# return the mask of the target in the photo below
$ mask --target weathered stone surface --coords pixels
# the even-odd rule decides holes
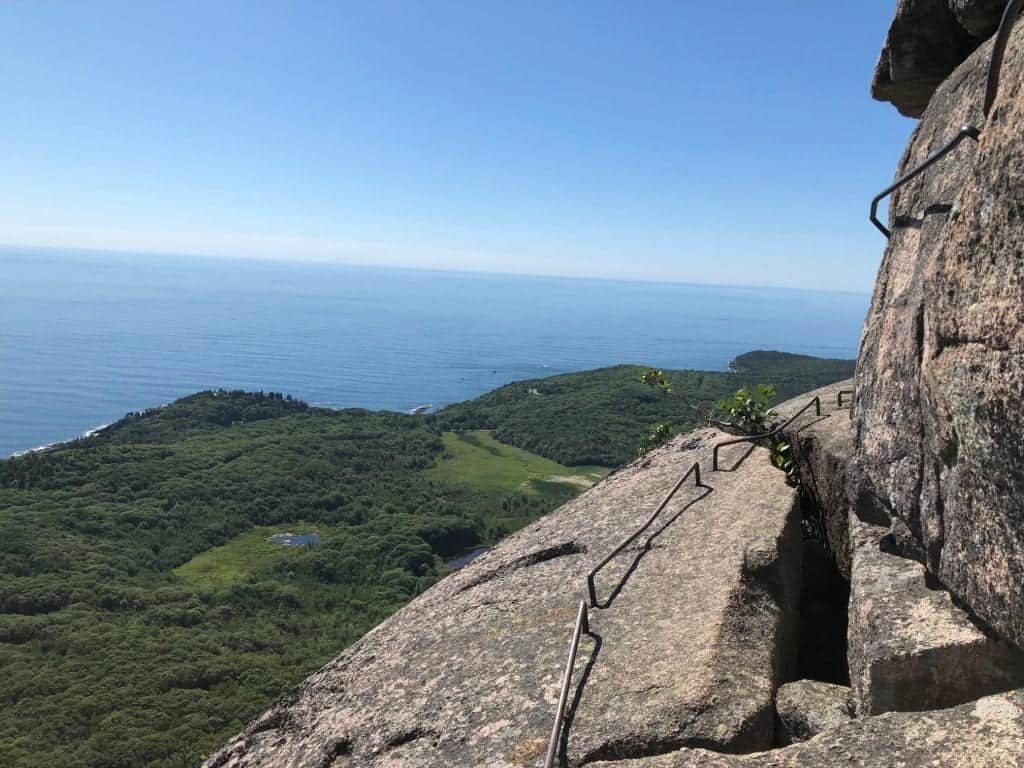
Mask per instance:
[[[1024,654],[1014,646],[986,634],[974,624],[966,612],[955,606],[946,590],[928,586],[925,569],[918,562],[887,552],[888,529],[864,523],[851,513],[850,524],[853,553],[853,570],[850,596],[848,653],[851,682],[859,714],[875,714],[891,711],[913,711],[944,708],[1024,685]]]
[[[776,699],[776,710],[781,725],[780,740],[786,744],[803,741],[847,722],[854,718],[854,707],[852,693],[849,687],[809,680],[802,680],[780,686]]]
[[[838,568],[844,577],[850,578],[850,553],[848,527],[848,515],[855,493],[850,470],[855,460],[850,405],[853,399],[850,394],[844,395],[844,408],[838,408],[838,396],[840,391],[851,393],[854,387],[854,380],[844,380],[794,398],[781,404],[774,409],[783,421],[803,407],[816,395],[821,399],[823,417],[815,419],[813,410],[808,412],[782,434],[794,447],[796,457],[800,464],[802,481],[813,502],[822,515],[825,536]]]
[[[922,115],[938,85],[966,58],[977,45],[977,39],[971,36],[960,24],[945,0],[899,0],[894,19],[890,27],[873,76],[871,87],[872,96],[876,99],[893,103],[903,116],[918,117]]]
[[[986,43],[940,87],[912,139],[898,172],[903,173],[948,140],[961,124],[985,125],[979,145],[967,140],[951,156],[899,191],[892,202],[894,233],[885,254],[862,339],[856,377],[855,440],[864,476],[858,482],[865,506],[892,516],[900,545],[920,558],[937,578],[997,632],[1019,644],[1024,643],[1024,438],[1024,261],[1024,224],[1020,202],[1024,197],[1024,146],[1020,131],[1024,106],[1024,24],[1018,24],[1008,45],[999,97],[986,126],[980,112],[991,42]]]
[[[637,760],[595,763],[592,768],[833,768],[839,766],[848,768],[1024,768],[1024,691],[1019,690],[944,710],[918,713],[894,713],[851,721],[807,741],[777,750],[746,755],[724,755],[700,749],[684,749],[669,754]]]
[[[980,39],[987,38],[996,32],[1007,0],[949,0],[949,5],[960,24],[972,35]]]
[[[570,633],[587,571],[650,514],[687,466],[700,459],[708,491],[687,486],[651,530],[598,575],[598,592],[604,608],[591,611],[591,636],[585,636],[577,662],[564,751],[571,765],[606,758],[650,754],[692,744],[742,752],[771,746],[774,739],[774,692],[792,673],[801,548],[795,494],[759,448],[735,471],[709,472],[711,444],[727,436],[712,429],[682,437],[617,473],[448,578],[368,634],[251,725],[208,762],[209,766],[317,767],[534,766],[542,764]],[[726,453],[727,464],[743,453],[739,447]]]

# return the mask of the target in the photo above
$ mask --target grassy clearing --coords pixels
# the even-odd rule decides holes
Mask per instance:
[[[462,433],[449,432],[443,433],[444,451],[430,472],[444,482],[484,491],[519,492],[534,495],[548,495],[549,486],[568,486],[575,494],[590,487],[609,472],[607,468],[591,466],[569,467],[495,440],[490,431],[480,430]]]
[[[300,553],[301,549],[267,541],[271,535],[288,532],[317,533],[323,538],[325,531],[322,525],[289,524],[285,526],[258,527],[237,536],[223,545],[204,551],[182,565],[174,569],[174,573],[190,585],[201,590],[214,590],[227,588],[259,569]]]

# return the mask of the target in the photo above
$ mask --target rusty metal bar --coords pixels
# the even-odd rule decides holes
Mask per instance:
[[[842,409],[844,406],[844,395],[850,395],[851,399],[854,394],[854,390],[839,390],[837,393],[837,408]]]
[[[969,125],[961,128],[959,132],[946,144],[911,171],[900,178],[873,198],[870,209],[870,222],[885,236],[890,239],[892,232],[877,218],[877,208],[882,199],[888,196],[921,174],[927,169],[953,151],[964,139],[970,138],[977,142],[981,130]]]
[[[699,462],[694,462],[669,492],[650,517],[637,529],[621,543],[587,574],[587,582],[590,606],[597,607],[597,600],[595,582],[595,575],[652,524],[665,508],[690,475],[694,475],[695,481],[695,487],[702,487]]]
[[[713,451],[713,471],[719,471],[718,461],[719,449],[731,445],[747,442],[755,442],[772,437],[779,433],[791,424],[812,406],[816,408],[816,416],[821,416],[820,396],[816,396],[811,400],[785,422],[777,426],[768,432],[754,435],[745,436],[734,439],[721,442],[715,445]]]
[[[565,715],[565,710],[571,683],[572,675],[582,633],[590,634],[586,601],[580,600],[577,616],[569,646],[567,663],[564,671],[560,693],[545,761],[544,768],[552,768],[557,754],[558,742]]]
[[[1001,71],[1006,47],[1014,25],[1024,8],[1024,0],[1010,0],[1005,8],[993,46],[989,66],[983,112],[987,119],[998,93]]]

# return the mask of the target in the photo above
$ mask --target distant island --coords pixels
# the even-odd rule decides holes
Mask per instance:
[[[625,365],[508,384],[473,400],[421,415],[315,408],[281,393],[206,391],[122,419],[78,440],[0,461],[0,664],[6,676],[0,691],[0,765],[194,766],[267,704],[457,566],[467,554],[482,550],[573,497],[637,454],[640,439],[656,421],[688,429],[700,421],[694,405],[712,402],[747,384],[772,383],[780,400],[852,375],[853,362],[773,352],[753,352],[735,358],[731,372],[667,371],[674,391],[664,396],[639,382],[640,366]],[[288,546],[283,534],[316,533],[316,546]]]

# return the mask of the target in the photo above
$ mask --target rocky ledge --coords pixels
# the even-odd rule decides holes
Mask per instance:
[[[938,86],[986,39],[996,32],[1007,0],[898,0],[896,11],[877,63],[871,85],[872,95],[878,100],[891,102],[903,115],[918,118],[922,116]]]
[[[587,572],[646,518],[694,461],[704,469],[702,487],[687,483],[648,531],[603,570],[597,579],[598,607],[590,612],[590,630],[580,649],[561,751],[570,765],[656,754],[692,745],[739,753],[772,747],[775,739],[774,694],[779,685],[794,674],[801,549],[797,495],[770,462],[766,449],[741,446],[723,451],[724,471],[710,472],[712,445],[731,436],[703,429],[680,438],[627,467],[448,578],[383,623],[253,723],[206,764],[211,768],[251,766],[299,768],[467,766],[535,766],[543,764],[569,638]]]
[[[694,461],[703,468],[701,487],[689,480],[645,533],[599,573],[589,629],[577,655],[559,752],[561,766],[606,765],[652,768],[861,765],[904,767],[1024,765],[1024,689],[999,693],[1024,684],[1024,662],[1018,649],[992,635],[930,579],[922,565],[888,550],[888,529],[859,519],[849,482],[825,483],[802,500],[761,447],[733,446],[722,450],[721,471],[711,471],[713,445],[732,437],[708,428],[681,437],[615,474],[448,578],[384,623],[274,706],[207,762],[208,768],[426,768],[430,766],[542,766],[570,634],[589,570],[648,517]],[[801,515],[813,514],[815,499],[829,499],[844,512],[825,528],[850,551],[849,669],[853,687],[813,680],[792,682],[803,668],[802,652],[836,639],[821,622],[797,616],[821,582],[820,562],[806,562],[800,535]],[[784,419],[818,395],[823,413],[807,412],[785,431],[800,446],[805,483],[814,484],[811,466],[853,477],[849,411],[836,405],[845,381],[778,406]]]
[[[893,713],[848,722],[805,742],[771,752],[739,756],[722,755],[703,750],[687,750],[648,759],[595,764],[592,768],[833,768],[839,766],[846,768],[1024,768],[1024,691],[992,696],[951,709],[921,713]]]

